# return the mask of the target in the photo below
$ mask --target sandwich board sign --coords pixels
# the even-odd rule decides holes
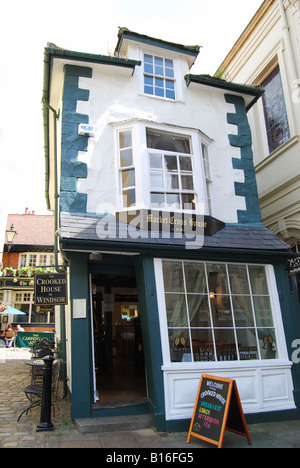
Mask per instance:
[[[216,445],[221,448],[223,444],[225,430],[231,431],[247,438],[249,445],[251,445],[251,441],[244,415],[237,387],[235,380],[206,375],[202,375],[200,382],[192,419],[187,441],[189,444],[192,436]]]

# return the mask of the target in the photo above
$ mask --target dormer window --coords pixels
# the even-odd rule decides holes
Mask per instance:
[[[150,95],[168,99],[175,100],[175,79],[174,62],[173,60],[157,56],[146,54],[144,54],[144,93]]]

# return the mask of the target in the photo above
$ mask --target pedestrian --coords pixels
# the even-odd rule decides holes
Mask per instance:
[[[6,329],[4,333],[6,346],[8,348],[10,348],[14,342],[15,338],[15,333],[12,327],[12,325],[9,325],[7,329]]]

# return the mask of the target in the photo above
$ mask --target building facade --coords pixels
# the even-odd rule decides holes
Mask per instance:
[[[192,414],[200,377],[203,373],[236,378],[245,413],[251,419],[297,416],[298,372],[291,359],[299,325],[296,319],[298,305],[290,291],[288,273],[284,271],[291,254],[288,246],[262,224],[253,161],[251,132],[246,114],[261,97],[261,89],[254,86],[237,85],[204,75],[193,75],[190,70],[199,52],[199,47],[176,44],[145,36],[122,28],[119,32],[115,57],[92,55],[52,47],[45,49],[44,88],[43,93],[45,134],[46,190],[48,205],[55,213],[60,249],[69,271],[70,303],[66,310],[67,363],[73,418],[94,418],[150,411],[159,430],[175,430],[187,428]]]
[[[4,330],[10,322],[15,325],[20,323],[26,331],[44,332],[45,331],[53,332],[55,329],[55,312],[53,307],[42,307],[34,305],[34,273],[53,270],[54,263],[54,219],[53,215],[37,215],[26,208],[25,214],[9,214],[7,218],[7,229],[14,228],[16,234],[12,245],[4,244],[2,260],[2,268],[0,274],[0,302],[12,307],[26,314],[24,315],[1,315],[1,329]]]
[[[253,136],[253,150],[263,222],[266,226],[298,252],[300,240],[300,168],[299,161],[300,143],[299,139],[300,129],[300,2],[296,0],[265,0],[237,42],[224,60],[220,68],[229,81],[260,85],[266,91],[263,98],[248,114]]]

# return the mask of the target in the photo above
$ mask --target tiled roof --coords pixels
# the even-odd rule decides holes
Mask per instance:
[[[7,220],[7,229],[10,229],[11,225],[13,225],[17,234],[16,235],[14,241],[14,246],[20,245],[35,246],[33,245],[44,246],[54,246],[54,215],[15,214],[9,214]]]
[[[164,245],[184,246],[188,242],[192,240],[183,235],[180,236],[170,233],[166,239],[161,233],[151,237],[151,233],[144,231],[137,235],[136,229],[131,227],[112,218],[110,223],[104,223],[107,230],[103,231],[103,218],[95,217],[87,217],[71,215],[62,213],[61,216],[61,225],[59,233],[61,238],[88,241],[97,241],[101,242],[101,235],[103,235],[102,240],[114,241],[119,242]],[[212,248],[219,248],[257,250],[278,251],[287,251],[289,246],[263,225],[255,227],[236,225],[228,225],[223,229],[212,236],[205,236],[203,247]]]

